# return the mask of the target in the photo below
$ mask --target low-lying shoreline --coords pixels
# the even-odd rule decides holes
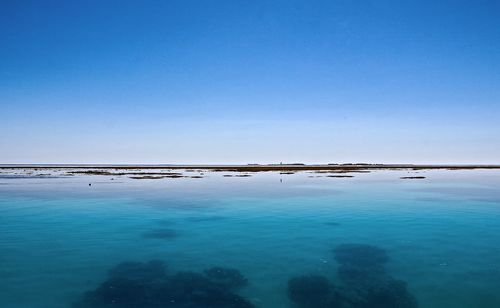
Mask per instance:
[[[303,164],[277,164],[261,165],[257,164],[241,165],[124,165],[76,164],[2,164],[0,169],[67,169],[80,170],[84,173],[92,173],[92,169],[107,170],[105,169],[122,170],[155,170],[159,169],[180,170],[195,170],[218,171],[241,172],[255,172],[278,171],[284,172],[297,171],[316,171],[320,170],[329,171],[354,172],[359,171],[382,170],[434,170],[438,169],[457,170],[486,169],[500,169],[500,165],[458,165],[454,164],[430,165],[404,164],[313,164],[309,165]]]

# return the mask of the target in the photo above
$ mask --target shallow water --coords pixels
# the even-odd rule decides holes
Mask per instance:
[[[240,270],[249,283],[236,292],[257,307],[292,307],[287,288],[290,278],[305,275],[322,275],[334,286],[346,285],[338,275],[341,265],[335,257],[334,248],[347,243],[372,245],[384,251],[389,259],[383,267],[389,277],[406,282],[407,290],[415,299],[420,307],[500,307],[500,172],[494,170],[438,171],[413,172],[401,171],[381,171],[370,173],[355,173],[353,178],[310,177],[324,174],[301,172],[294,174],[258,173],[250,177],[223,177],[228,172],[207,172],[204,178],[170,178],[150,180],[136,180],[125,177],[92,176],[46,178],[0,175],[0,307],[40,307],[49,308],[70,307],[81,298],[86,291],[94,290],[107,279],[108,270],[125,261],[147,262],[154,259],[165,261],[170,272],[186,271],[201,272],[216,265]],[[426,179],[401,180],[401,176],[425,175]]]

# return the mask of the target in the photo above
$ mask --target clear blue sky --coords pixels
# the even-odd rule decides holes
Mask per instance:
[[[0,2],[0,163],[218,163],[319,162],[500,163],[500,1],[383,1],[309,1],[208,1],[7,1]]]

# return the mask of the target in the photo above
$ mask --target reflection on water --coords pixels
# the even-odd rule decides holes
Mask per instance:
[[[284,176],[274,173],[261,173],[241,179],[212,174],[202,179],[174,179],[141,181],[123,178],[119,181],[97,176],[78,176],[51,179],[33,178],[0,178],[0,307],[27,308],[216,307],[302,308],[427,307],[467,307],[500,308],[500,245],[500,189],[500,175],[495,171],[429,171],[422,181],[405,181],[398,179],[407,172],[357,173],[350,179],[310,178],[305,172]]]

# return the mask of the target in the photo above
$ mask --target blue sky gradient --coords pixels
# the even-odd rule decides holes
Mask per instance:
[[[241,1],[5,1],[0,4],[0,163],[238,163],[303,162],[312,163],[349,162],[412,163],[500,163],[500,2],[496,1]]]

